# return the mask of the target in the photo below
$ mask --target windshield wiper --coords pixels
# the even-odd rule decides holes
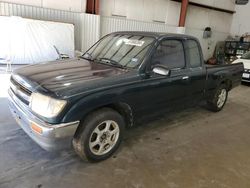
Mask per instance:
[[[107,58],[101,58],[97,59],[98,62],[110,65],[120,68],[125,69],[126,67],[120,64],[114,60]]]

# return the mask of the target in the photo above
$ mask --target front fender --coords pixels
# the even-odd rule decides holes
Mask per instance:
[[[88,113],[100,107],[105,106],[109,104],[113,103],[117,101],[118,96],[117,94],[101,95],[93,94],[95,95],[86,96],[79,100],[71,106],[71,108],[67,111],[62,120],[62,122],[69,122],[73,120],[80,120],[84,118]]]
[[[88,114],[94,110],[102,107],[107,106],[121,104],[126,104],[126,106],[129,106],[131,113],[135,107],[131,103],[131,99],[125,94],[123,89],[120,89],[116,88],[116,90],[109,90],[91,94],[87,96],[80,97],[80,99],[76,100],[67,111],[62,119],[62,122],[68,122],[80,120],[84,119],[86,116]]]

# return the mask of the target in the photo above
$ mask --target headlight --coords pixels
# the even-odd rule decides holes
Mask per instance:
[[[65,100],[61,100],[50,98],[52,97],[47,96],[37,93],[32,93],[30,102],[30,106],[31,110],[40,115],[44,117],[51,118],[56,116],[62,111],[66,104],[66,102]]]

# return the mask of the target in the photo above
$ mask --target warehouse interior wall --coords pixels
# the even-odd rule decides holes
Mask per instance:
[[[105,16],[110,16],[123,18],[141,21],[151,22],[164,23],[171,26],[178,26],[179,20],[180,11],[181,3],[168,0],[110,0],[100,0],[100,15]],[[232,19],[232,14],[224,13],[199,7],[189,6],[188,9],[186,24],[186,27],[189,27],[197,29],[203,29],[209,25],[213,30],[221,32],[230,32],[230,30]],[[234,10],[235,5],[233,0],[193,0],[191,1],[199,3],[206,5],[212,6],[229,10]]]
[[[163,32],[178,33],[181,29],[178,27],[181,3],[169,0],[100,0],[100,16],[84,14],[80,12],[85,12],[86,0],[63,0],[59,1],[51,0],[7,0],[10,4],[2,3],[0,9],[0,15],[13,16],[20,16],[35,19],[73,23],[75,26],[75,32],[76,50],[86,50],[93,41],[106,34],[114,31],[129,30],[148,31]],[[204,55],[206,60],[213,55],[215,46],[218,41],[223,41],[231,34],[242,34],[249,30],[244,22],[248,22],[250,4],[243,6],[235,6],[235,0],[191,0],[190,1],[233,11],[236,10],[236,14],[231,14],[204,8],[189,5],[187,14],[185,30],[183,30],[183,33],[197,37],[201,43]],[[203,32],[206,27],[211,27],[212,31],[212,37],[207,39],[203,39]],[[24,7],[14,3],[26,4]],[[1,8],[5,11],[1,15]],[[238,23],[240,19],[242,24]],[[42,7],[40,8],[34,8],[35,7]]]
[[[243,34],[248,33],[246,32],[250,33],[250,26],[249,22],[250,14],[250,1],[248,4],[243,6],[241,5],[236,5],[235,9],[236,13],[237,14],[234,14],[232,22],[231,29],[230,33],[233,35],[241,36]]]
[[[85,12],[86,4],[86,0],[4,0],[4,2],[13,3],[19,4],[28,5],[45,8],[57,9],[61,10],[77,12]]]
[[[193,6],[189,6],[186,21],[186,27],[185,31],[186,34],[194,36],[198,38],[201,44],[204,55],[205,60],[206,60],[213,56],[215,48],[216,45],[218,41],[223,41],[227,39],[230,34],[231,24],[232,24],[233,14],[226,13],[207,9]],[[212,29],[212,37],[210,38],[204,39],[203,36],[204,28],[209,27]],[[231,3],[229,3],[228,7],[231,7]],[[228,0],[227,2],[231,2],[232,1]],[[231,10],[233,9],[229,9],[227,10]],[[219,8],[221,8],[220,5]]]
[[[137,25],[144,25],[144,22],[151,23],[159,24],[163,24],[167,28],[164,32],[177,32],[178,30],[179,18],[181,6],[181,3],[168,0],[100,0],[100,15],[110,18],[116,18],[120,20],[120,21],[114,21],[113,25],[109,21],[108,24],[110,25],[104,25],[104,35],[109,31],[114,31],[129,28],[127,29],[132,30],[123,23],[127,22],[129,21],[122,21],[122,20],[132,20],[129,22],[136,22]],[[226,39],[230,34],[230,32],[233,16],[232,14],[222,12],[193,6],[189,5],[187,13],[186,23],[185,30],[185,34],[191,35],[196,37],[200,40],[204,54],[204,57],[206,60],[212,56],[214,52],[215,47],[218,41],[222,41]],[[235,9],[235,4],[233,0],[190,0],[190,1],[202,4],[225,9],[232,11]],[[211,27],[213,33],[211,38],[207,39],[203,39],[203,32],[206,27]],[[145,27],[150,31],[155,29],[154,28],[150,29],[149,27]],[[107,27],[111,27],[108,31]],[[117,29],[113,28],[117,26]],[[139,26],[135,27],[138,29]],[[140,20],[141,24],[139,22]]]

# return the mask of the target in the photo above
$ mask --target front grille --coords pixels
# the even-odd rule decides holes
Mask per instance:
[[[30,97],[32,92],[22,85],[15,80],[11,77],[10,82],[10,88],[12,91],[21,101],[27,105],[29,105]]]

